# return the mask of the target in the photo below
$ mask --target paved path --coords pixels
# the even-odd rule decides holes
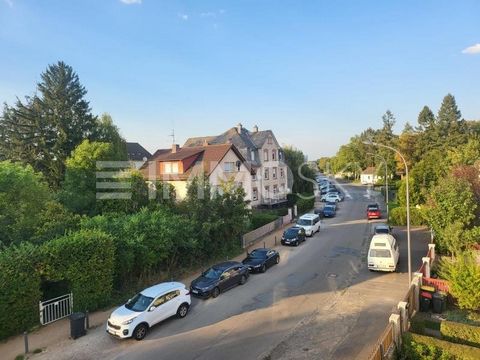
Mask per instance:
[[[401,272],[392,274],[370,273],[366,268],[366,253],[373,226],[365,220],[365,208],[368,203],[375,199],[376,193],[367,193],[365,187],[344,185],[349,197],[341,204],[336,218],[323,220],[323,230],[298,247],[280,247],[281,263],[264,274],[252,275],[246,285],[235,288],[215,299],[193,301],[191,312],[184,320],[171,319],[153,328],[146,339],[140,343],[133,340],[119,341],[106,335],[103,326],[93,330],[86,336],[75,341],[65,340],[48,348],[46,352],[32,358],[37,359],[208,359],[346,359],[365,358],[386,325],[390,312],[403,297],[407,289],[405,233],[400,229],[395,229],[401,249]],[[413,236],[413,269],[417,268],[426,250],[427,235],[417,230]]]

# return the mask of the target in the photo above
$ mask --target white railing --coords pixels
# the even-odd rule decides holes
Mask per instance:
[[[66,317],[72,314],[73,306],[73,294],[71,293],[56,298],[41,302],[39,304],[40,323],[43,325],[47,325],[48,324]]]

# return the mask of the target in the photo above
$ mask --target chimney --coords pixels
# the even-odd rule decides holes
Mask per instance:
[[[237,131],[240,135],[242,130],[242,125],[243,124],[239,123],[237,125]]]
[[[256,124],[253,128],[253,133],[257,133],[258,131],[259,130],[257,125]]]
[[[170,152],[174,153],[177,153],[179,149],[179,145],[177,144],[173,144],[172,147],[172,151]]]

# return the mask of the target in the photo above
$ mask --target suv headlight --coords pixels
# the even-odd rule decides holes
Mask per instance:
[[[122,325],[128,325],[132,323],[136,318],[136,317],[133,318],[128,320],[122,323]]]

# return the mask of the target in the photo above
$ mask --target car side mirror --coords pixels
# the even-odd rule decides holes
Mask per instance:
[[[150,312],[154,311],[157,307],[152,305],[149,309],[149,313]]]

